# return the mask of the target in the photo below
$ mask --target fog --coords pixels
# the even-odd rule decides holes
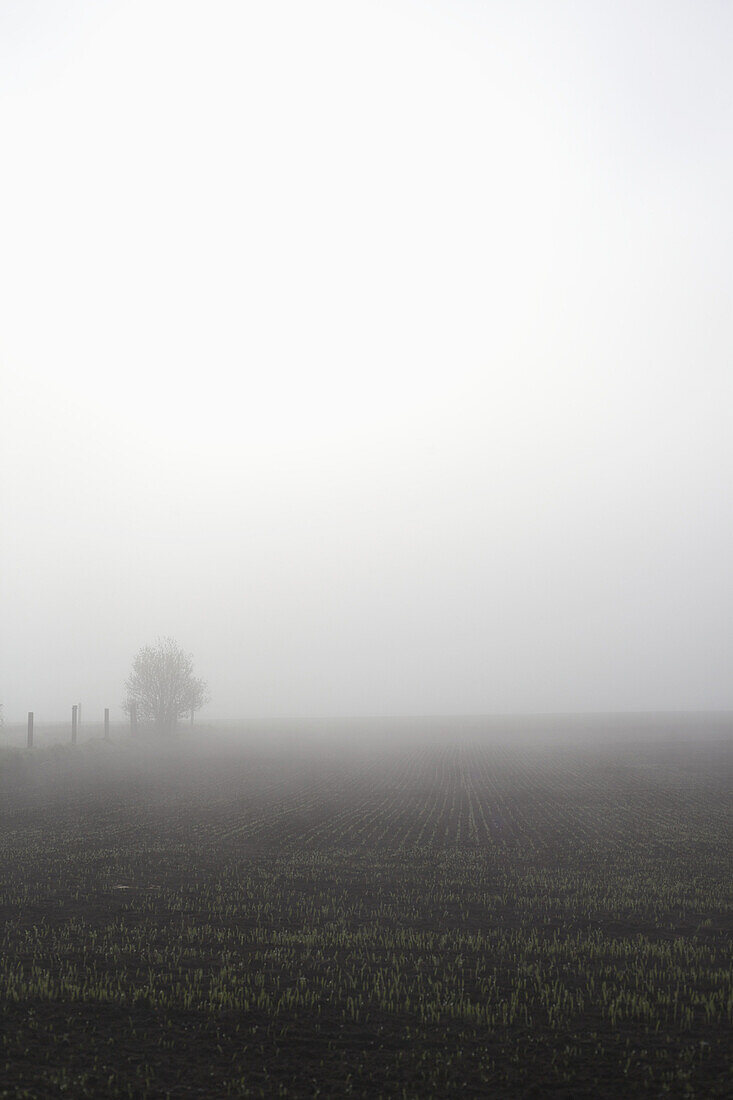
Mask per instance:
[[[62,720],[80,699],[89,718],[108,705],[117,719],[132,655],[157,636],[172,635],[192,655],[212,694],[206,718],[733,709],[731,272],[733,167],[733,7],[717,3],[482,3],[465,0],[235,3],[5,0],[0,9],[0,694],[9,722],[32,710],[45,721]]]

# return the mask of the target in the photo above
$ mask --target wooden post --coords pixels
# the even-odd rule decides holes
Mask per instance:
[[[80,729],[82,718],[82,706],[80,702],[77,705],[77,724]]]
[[[109,708],[105,708],[104,713],[104,739],[109,741]]]
[[[77,745],[78,712],[78,705],[73,705],[72,708],[71,740],[72,745]]]
[[[133,737],[137,736],[137,710],[136,703],[132,702],[130,704],[130,720],[131,734]]]
[[[32,711],[28,713],[27,736],[27,748],[30,749],[33,747],[33,736],[34,718],[34,714]]]

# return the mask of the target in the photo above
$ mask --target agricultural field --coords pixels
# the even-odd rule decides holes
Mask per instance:
[[[112,742],[0,752],[0,1097],[442,1097],[723,1097],[732,1095],[733,977],[730,934],[733,873],[733,745],[730,722],[670,727],[661,719],[637,728],[525,730],[458,720],[427,724],[352,723],[323,732],[201,729],[165,746],[115,733]]]

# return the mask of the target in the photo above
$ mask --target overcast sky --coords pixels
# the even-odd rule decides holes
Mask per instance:
[[[0,693],[9,719],[65,717],[72,702],[118,710],[131,657],[157,635],[173,635],[211,685],[211,716],[299,715],[733,707],[733,208],[733,4],[716,0],[548,3],[447,0],[239,0],[3,0],[0,4]]]

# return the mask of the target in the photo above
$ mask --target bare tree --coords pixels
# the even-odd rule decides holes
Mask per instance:
[[[125,684],[127,696],[123,707],[129,714],[133,703],[139,718],[152,722],[159,732],[172,733],[179,718],[201,708],[208,700],[206,683],[194,674],[192,657],[184,652],[173,638],[157,639],[156,644],[143,647],[134,658],[131,673]]]

